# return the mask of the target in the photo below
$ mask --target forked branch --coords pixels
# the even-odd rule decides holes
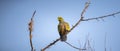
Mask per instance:
[[[71,28],[70,32],[83,20],[84,16],[83,16],[89,6],[90,2],[90,0],[88,0],[86,3],[84,8],[81,14],[80,18],[76,24]]]
[[[90,3],[90,1],[88,0],[86,3],[84,8],[81,14],[80,20],[72,27],[68,33],[72,31],[83,19],[83,16],[87,9]],[[57,39],[53,42],[51,43],[41,50],[41,51],[45,51],[45,50],[53,45],[61,39],[59,38]]]
[[[81,21],[84,21],[95,20],[101,19],[104,20],[102,19],[108,17],[113,16],[120,13],[120,11],[118,12],[117,12],[103,16],[93,18],[83,19],[84,17],[84,15],[86,11],[90,4],[90,0],[88,0],[86,3],[84,8],[82,12],[81,13],[80,18],[76,24],[72,27],[68,33],[69,33],[79,24],[80,24]],[[41,51],[44,51],[53,45],[61,39],[59,38],[57,39],[42,49]],[[76,49],[80,49],[79,50],[81,49],[74,46],[67,42],[64,42],[67,44],[72,47]],[[81,50],[85,50],[87,49],[83,49]]]

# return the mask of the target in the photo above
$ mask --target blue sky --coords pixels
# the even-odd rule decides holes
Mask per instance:
[[[36,12],[34,20],[34,24],[33,39],[33,44],[37,51],[44,47],[55,40],[55,39],[59,38],[59,35],[57,29],[58,22],[57,19],[58,16],[62,16],[65,20],[67,22],[71,25],[70,26],[74,25],[79,19],[80,18],[80,14],[83,8],[84,8],[84,3],[88,0],[0,0],[0,39],[0,51],[30,51],[29,37],[28,24],[33,13],[35,9],[36,11]],[[67,41],[68,42],[78,47],[83,46],[84,43],[87,35],[89,34],[91,36],[89,36],[91,40],[91,45],[94,46],[95,50],[98,51],[102,51],[104,50],[104,46],[105,34],[107,34],[106,43],[107,50],[109,51],[110,47],[112,50],[113,51],[120,51],[120,47],[119,49],[120,43],[119,35],[120,37],[120,14],[116,15],[115,14],[115,18],[113,17],[105,18],[104,21],[98,21],[94,20],[92,21],[82,22],[70,33],[69,33]],[[89,18],[96,17],[108,14],[115,12],[120,11],[120,6],[119,8],[120,2],[119,4],[120,0],[91,0],[91,2],[90,6],[85,14],[85,18]],[[48,49],[46,50],[49,51],[79,51],[75,49],[70,47],[66,44],[62,42],[58,41],[55,45]],[[81,42],[81,46],[80,44]]]

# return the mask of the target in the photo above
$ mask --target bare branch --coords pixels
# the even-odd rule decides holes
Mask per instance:
[[[71,44],[67,42],[65,42],[65,43],[74,48],[78,50],[85,50],[87,49],[83,49],[76,47]]]
[[[85,6],[81,14],[81,18],[83,16],[87,9],[90,3],[90,0],[88,0],[85,4]]]
[[[83,16],[87,9],[90,3],[90,0],[88,0],[86,3],[84,8],[81,14],[80,19],[71,29],[70,32],[82,21],[84,16]]]
[[[34,12],[31,19],[30,23],[28,24],[29,26],[29,33],[30,41],[31,51],[35,51],[35,50],[32,43],[32,37],[33,25],[33,18],[36,12],[35,10]]]
[[[55,40],[55,41],[51,43],[41,50],[42,51],[44,51],[48,48],[53,45],[61,39],[59,38]]]
[[[73,26],[67,34],[73,30],[83,19],[83,16],[88,7],[90,3],[90,1],[88,0],[86,3],[84,8],[81,14],[80,20]],[[45,51],[45,50],[53,45],[61,39],[59,38],[57,39],[55,39],[57,40],[51,43],[41,50],[41,51]]]
[[[93,51],[94,51],[92,47],[91,48],[90,40],[88,40],[88,50]]]
[[[105,35],[104,46],[105,50],[104,48],[104,51],[108,50],[106,48],[106,33]]]
[[[88,51],[86,50],[94,51],[92,47],[91,47],[89,35],[87,36],[86,37],[86,41],[83,47],[84,48],[79,48],[67,42],[64,42],[67,44],[71,47],[80,51]]]
[[[88,21],[93,20],[97,20],[101,19],[112,16],[115,17],[116,14],[120,14],[120,10],[119,12],[117,12],[110,14],[98,17],[85,19],[81,20],[83,21]]]
[[[36,12],[36,10],[35,10],[32,16],[32,20]]]

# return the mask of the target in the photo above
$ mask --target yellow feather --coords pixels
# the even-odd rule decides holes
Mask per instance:
[[[68,23],[64,21],[64,19],[63,18],[59,16],[58,18],[59,24],[58,25],[58,29],[61,40],[62,41],[66,41],[67,39],[67,32],[70,31],[70,27]]]

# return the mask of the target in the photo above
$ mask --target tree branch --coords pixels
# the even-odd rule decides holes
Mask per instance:
[[[32,37],[33,25],[33,18],[36,12],[35,10],[34,12],[31,19],[30,23],[28,24],[29,26],[29,34],[30,40],[29,38],[30,41],[31,51],[35,51],[35,50],[32,43]]]
[[[73,26],[67,34],[73,30],[83,19],[83,16],[87,9],[90,3],[90,0],[88,0],[86,3],[84,8],[81,14],[80,20]],[[45,50],[53,45],[61,39],[59,38],[55,40],[55,41],[51,43],[41,50],[41,51],[45,51]]]
[[[76,47],[69,43],[65,41],[65,43],[74,48],[78,50],[87,50],[85,49],[87,48],[83,49]]]
[[[119,12],[117,12],[110,14],[98,17],[92,18],[84,19],[81,21],[85,21],[96,20],[101,19],[112,16],[114,17],[116,14],[120,14],[120,10]]]
[[[81,20],[77,20],[79,21],[70,29],[70,33],[82,20],[83,20],[84,16],[83,16],[89,6],[90,2],[90,0],[88,0],[86,3],[84,8],[81,14],[80,19]]]
[[[41,50],[42,51],[44,51],[48,48],[53,45],[61,39],[59,38],[55,40],[55,41],[51,43]]]

